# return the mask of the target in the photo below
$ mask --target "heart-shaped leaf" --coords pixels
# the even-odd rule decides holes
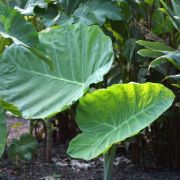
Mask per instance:
[[[73,139],[70,144],[68,150],[68,154],[73,157],[82,159],[89,160],[98,156],[106,152],[112,145],[124,140],[129,137],[134,135],[146,127],[160,116],[163,112],[169,108],[173,101],[174,97],[174,93],[160,84],[150,83],[146,83],[144,84],[128,84],[114,85],[106,89],[98,90],[84,96],[80,101],[77,111],[76,117],[76,121],[82,133]]]
[[[113,50],[111,41],[109,37],[105,36],[98,26],[87,26],[79,24],[70,25],[59,28],[59,27],[39,33],[39,36],[41,44],[46,50],[46,54],[52,59],[55,66],[54,71],[50,70],[48,65],[42,61],[39,61],[39,57],[27,49],[21,46],[13,45],[7,48],[0,59],[0,98],[18,107],[21,112],[23,117],[28,118],[45,118],[53,115],[69,107],[72,103],[80,98],[87,90],[90,84],[99,82],[103,80],[103,76],[109,71],[113,60]]]

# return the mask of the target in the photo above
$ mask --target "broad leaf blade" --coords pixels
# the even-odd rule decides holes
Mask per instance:
[[[6,125],[5,116],[4,110],[0,107],[0,157],[1,157],[4,151],[6,143],[7,133],[7,129]]]
[[[67,15],[72,15],[74,11],[78,8],[81,3],[84,3],[88,0],[72,0],[74,1],[70,0],[60,0],[61,3]]]
[[[28,118],[44,118],[49,117],[69,107],[72,103],[80,98],[92,83],[96,83],[103,80],[103,76],[109,71],[113,60],[113,50],[111,41],[109,37],[105,36],[98,26],[92,26],[90,27],[79,24],[62,27],[64,28],[55,28],[49,31],[42,32],[39,36],[40,38],[41,44],[46,50],[46,54],[51,57],[55,66],[53,71],[50,70],[48,65],[42,61],[39,61],[39,57],[27,49],[21,46],[15,45],[8,47],[2,56],[0,67],[0,98],[18,107],[21,112],[23,117]]]
[[[89,25],[92,24],[98,24],[102,25],[105,21],[107,17],[108,19],[113,20],[121,20],[122,18],[121,14],[120,9],[115,3],[105,0],[90,0],[83,4],[77,9],[76,10],[73,15],[77,18],[79,18],[80,21],[85,23]]]
[[[6,38],[8,38],[12,39],[15,43],[20,44],[31,47],[32,46],[36,46],[38,42],[38,34],[34,27],[29,23],[25,21],[24,17],[18,12],[9,7],[1,5],[0,8],[0,35]]]
[[[80,128],[83,133],[74,138],[71,142],[68,149],[68,154],[73,157],[82,159],[89,160],[96,157],[105,152],[114,144],[124,140],[127,138],[136,134],[141,130],[146,127],[161,115],[172,103],[174,98],[174,94],[171,91],[160,84],[147,83],[145,84],[127,84],[115,85],[105,90],[98,90],[90,94],[88,94],[80,100],[80,104],[77,110],[76,121]]]
[[[42,50],[38,50],[37,48],[39,44],[38,34],[35,28],[32,24],[28,23],[20,13],[13,9],[9,7],[2,5],[0,7],[0,36],[1,36],[6,39],[11,39],[15,44],[19,44],[22,45],[30,50],[38,56],[40,57],[40,60],[43,60],[49,64],[52,69],[52,67],[53,65],[51,59],[45,54],[43,54]]]

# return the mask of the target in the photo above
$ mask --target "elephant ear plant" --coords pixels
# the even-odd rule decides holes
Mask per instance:
[[[112,180],[112,169],[113,159],[115,154],[116,148],[116,144],[138,133],[138,132],[146,127],[155,120],[166,110],[170,107],[174,99],[174,95],[172,91],[160,84],[152,83],[138,84],[131,83],[127,84],[122,84],[114,85],[106,89],[101,89],[88,94],[81,98],[80,103],[77,109],[76,120],[82,133],[80,134],[71,141],[67,153],[74,158],[80,158],[86,160],[90,160],[104,154],[104,180]]]
[[[5,49],[0,55],[0,106],[4,107],[4,109],[11,111],[14,109],[21,112],[22,117],[29,119],[48,119],[52,117],[56,114],[68,108],[88,90],[90,84],[99,82],[103,80],[103,76],[108,72],[111,67],[114,57],[111,39],[105,35],[98,26],[87,26],[77,23],[79,24],[69,25],[61,27],[58,26],[50,28],[38,33],[40,49],[44,49],[44,54],[51,58],[54,65],[53,71],[46,62],[40,60],[39,56],[35,54],[29,49],[19,44],[14,43],[7,47]],[[0,147],[0,151],[4,149]],[[2,132],[1,127],[0,128],[0,132]]]
[[[51,58],[54,65],[55,66],[53,70],[50,69],[48,64],[39,60],[39,57],[23,46],[13,44],[5,49],[0,58],[0,98],[9,103],[17,107],[21,112],[23,117],[30,119],[43,119],[54,116],[55,114],[68,108],[72,103],[80,98],[87,90],[90,84],[99,82],[103,80],[103,75],[107,73],[109,70],[113,61],[113,50],[111,41],[109,37],[105,36],[98,26],[87,26],[80,24],[74,24],[76,25],[71,25],[60,27],[51,28],[39,33],[40,46],[45,49],[45,53]]]

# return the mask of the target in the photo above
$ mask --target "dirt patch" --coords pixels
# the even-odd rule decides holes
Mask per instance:
[[[66,155],[66,151],[67,147],[59,144],[55,145],[54,144],[52,160],[51,163],[44,163],[44,148],[41,144],[37,154],[33,159],[31,163],[26,165],[22,162],[15,165],[15,162],[10,160],[6,157],[3,157],[0,161],[0,180],[102,180],[103,174],[103,158],[101,157],[93,161],[89,161],[89,162],[77,160],[71,158]],[[180,180],[180,172],[178,172],[167,170],[153,170],[145,169],[132,163],[131,160],[124,156],[117,155],[113,167],[113,180]],[[29,125],[28,121],[16,118],[8,118],[8,122],[9,132],[8,141],[11,141],[14,137],[18,137],[22,133],[28,132]],[[18,122],[22,122],[21,126],[17,127],[20,129],[13,128],[13,125]]]
[[[20,164],[18,169],[13,163],[13,162],[7,159],[0,160],[0,179],[3,180],[61,180],[102,180],[103,174],[103,167],[102,158],[98,159],[94,161],[87,162],[76,160],[70,158],[57,153],[52,159],[52,162],[48,164],[43,162],[42,160],[38,160],[34,161],[28,165]],[[113,168],[113,179],[116,180],[180,180],[180,173],[176,172],[164,171],[160,171],[144,170],[141,168],[134,165],[133,164],[122,160],[126,157],[116,157],[116,163]],[[120,158],[120,161],[118,162],[117,158]]]

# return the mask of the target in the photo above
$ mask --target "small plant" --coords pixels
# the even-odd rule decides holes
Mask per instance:
[[[36,140],[32,135],[25,133],[27,134],[22,134],[20,138],[18,139],[14,139],[8,148],[8,157],[15,160],[16,161],[16,165],[21,159],[21,161],[28,162],[32,159],[32,155],[37,151],[38,145]]]
[[[123,141],[129,137],[136,135],[139,131],[143,129],[149,125],[155,120],[166,110],[170,107],[174,99],[174,95],[172,91],[159,84],[152,83],[138,84],[131,84],[124,84],[114,85],[106,89],[101,89],[87,95],[81,98],[79,106],[77,109],[76,121],[80,128],[83,133],[80,134],[71,141],[67,153],[71,156],[76,158],[80,158],[86,160],[90,160],[97,157],[102,154],[104,154],[104,180],[112,180],[112,165],[116,150],[116,143]]]

